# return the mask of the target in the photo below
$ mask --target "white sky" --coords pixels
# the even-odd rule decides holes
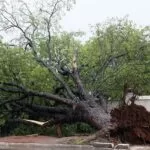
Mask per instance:
[[[145,25],[150,25],[150,0],[76,0],[76,3],[70,11],[66,13],[66,14],[61,21],[62,28],[67,31],[71,32],[72,31],[78,31],[80,30],[85,32],[89,34],[83,37],[83,40],[87,40],[90,35],[91,28],[90,30],[90,25],[94,25],[97,23],[101,23],[107,20],[107,18],[117,17],[122,18],[120,17],[124,17],[127,15],[130,17],[128,18],[132,20],[138,25],[142,25],[147,26]],[[28,1],[30,0],[26,0],[24,1]]]
[[[123,17],[127,15],[129,15],[129,19],[133,20],[136,24],[141,25],[150,25],[150,0],[76,0],[76,4],[70,12],[67,12],[66,16],[63,19],[61,24],[62,24],[63,29],[67,30],[68,31],[73,31],[82,30],[88,32],[89,32],[89,25],[93,25],[97,23],[100,23],[106,21],[107,18],[116,17]]]

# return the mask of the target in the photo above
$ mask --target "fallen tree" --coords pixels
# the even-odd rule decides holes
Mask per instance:
[[[45,68],[52,77],[47,81],[50,85],[53,79],[56,83],[52,90],[45,92],[43,89],[39,90],[33,87],[34,82],[26,86],[24,82],[21,78],[20,72],[14,72],[14,70],[8,69],[8,64],[3,70],[5,76],[5,71],[11,71],[14,76],[10,79],[0,80],[0,93],[1,99],[0,106],[1,118],[5,118],[7,119],[6,123],[17,123],[34,124],[42,126],[47,126],[55,124],[57,125],[66,123],[69,124],[79,122],[84,122],[99,130],[98,136],[106,136],[110,129],[114,127],[110,121],[111,117],[107,108],[107,98],[105,98],[104,93],[93,91],[87,90],[84,83],[89,81],[83,81],[80,72],[87,64],[78,64],[79,60],[79,49],[80,47],[74,37],[74,33],[69,34],[68,42],[63,48],[62,44],[65,41],[57,41],[57,35],[55,34],[59,28],[57,25],[63,7],[71,8],[69,6],[73,4],[71,0],[59,0],[49,1],[43,0],[41,3],[37,0],[35,4],[28,5],[23,1],[17,1],[17,4],[2,2],[0,9],[0,24],[1,30],[8,32],[10,30],[20,34],[19,39],[17,39],[14,47],[24,49],[24,54],[30,53],[37,64]],[[111,67],[113,68],[118,65],[117,60],[128,55],[127,51],[122,52],[114,52],[114,54],[111,52],[109,56],[102,59],[97,66],[101,65],[97,72],[92,72],[93,76],[91,84],[99,81],[99,79],[104,77],[105,68]],[[119,39],[119,44],[123,42],[129,36],[125,37],[123,32]],[[113,76],[107,76],[106,80],[111,78]],[[32,9],[34,5],[36,9]],[[30,62],[27,67],[30,67]],[[114,43],[117,42],[115,38]],[[66,52],[70,54],[65,55]],[[15,54],[16,57],[19,54]],[[37,101],[41,101],[38,104]],[[138,42],[141,40],[140,37]],[[8,43],[8,48],[10,48]]]
[[[12,4],[14,3],[9,3],[2,2],[2,7],[0,8],[1,22],[1,26],[4,31],[13,29],[19,32],[21,36],[19,41],[25,45],[25,51],[31,52],[33,54],[33,58],[43,67],[47,69],[54,79],[60,86],[56,87],[53,93],[44,92],[33,90],[19,82],[15,79],[17,75],[15,73],[13,82],[7,81],[0,81],[0,91],[6,100],[3,100],[0,104],[2,115],[3,118],[8,114],[13,114],[8,118],[7,122],[17,122],[28,124],[30,123],[44,126],[48,125],[80,122],[84,122],[89,124],[97,129],[102,129],[107,131],[110,124],[110,115],[106,111],[106,103],[103,96],[101,94],[101,98],[96,97],[92,94],[85,90],[84,86],[80,77],[80,73],[78,65],[78,46],[74,45],[71,62],[66,62],[62,59],[66,59],[64,55],[62,54],[60,49],[55,41],[54,30],[56,30],[53,25],[57,21],[60,14],[61,10],[65,7],[69,8],[73,1],[58,0],[54,0],[52,3],[48,1],[44,1],[38,5],[34,5],[39,8],[35,10],[29,9],[32,7],[23,1],[19,1],[17,5]],[[32,98],[37,98],[43,100],[43,105],[36,104]],[[47,54],[45,56],[41,51],[40,46],[41,44],[39,40],[42,40],[43,44],[45,48],[42,51]],[[22,113],[28,114],[28,118],[21,118]],[[42,123],[38,122],[39,117],[47,122]],[[14,8],[17,6],[19,8]],[[11,9],[9,8],[11,5]],[[10,95],[7,97],[6,95]]]
[[[19,93],[20,94],[20,98],[11,99],[1,103],[0,106],[3,107],[8,104],[11,108],[12,109],[7,111],[10,113],[14,111],[18,111],[18,113],[22,113],[24,112],[28,114],[34,118],[40,117],[45,118],[46,122],[40,123],[36,121],[27,120],[21,119],[15,119],[10,121],[12,122],[29,123],[29,122],[34,124],[41,125],[48,125],[68,123],[68,124],[78,122],[84,122],[89,124],[98,129],[108,129],[108,126],[110,122],[110,118],[109,113],[107,113],[103,107],[96,101],[98,100],[89,96],[89,99],[74,101],[72,99],[62,98],[56,95],[51,94],[42,92],[39,92],[27,89],[22,86],[11,83],[6,83],[2,82],[1,85],[0,89],[5,92]],[[33,97],[33,96],[37,97],[41,97],[44,101],[50,101],[52,100],[60,104],[58,105],[60,106],[42,106],[34,104],[33,104],[27,100],[27,97]],[[52,118],[52,121],[48,121],[51,120]],[[15,109],[17,108],[18,110]]]

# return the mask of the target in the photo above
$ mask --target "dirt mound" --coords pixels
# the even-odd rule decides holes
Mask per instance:
[[[149,112],[142,106],[134,104],[130,104],[132,105],[125,105],[118,108],[116,108],[111,111],[111,115],[112,117],[111,122],[116,126],[115,130],[112,130],[111,133],[112,136],[119,136],[122,142],[129,142],[133,144],[150,144],[150,112]]]

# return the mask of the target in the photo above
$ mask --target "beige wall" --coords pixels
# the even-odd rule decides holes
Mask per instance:
[[[150,96],[138,96],[137,101],[136,99],[135,104],[144,106],[147,110],[148,111],[150,111]],[[109,110],[114,108],[118,106],[119,104],[119,102],[115,101],[116,102],[111,102],[108,104],[108,108]]]
[[[134,102],[138,105],[141,105],[145,107],[147,110],[148,111],[150,111],[150,99],[148,100],[149,99],[143,100],[145,99],[141,100],[138,100]]]

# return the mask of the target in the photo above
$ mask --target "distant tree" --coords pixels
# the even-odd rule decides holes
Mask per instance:
[[[149,70],[150,46],[149,31],[150,33],[149,27],[139,28],[131,21],[126,18],[120,19],[113,19],[115,18],[109,20],[103,24],[97,24],[94,28],[94,34],[92,38],[84,45],[83,49],[82,58],[82,62],[88,66],[86,71],[83,71],[84,76],[84,80],[90,80],[91,85],[87,83],[87,86],[93,91],[99,90],[99,92],[106,93],[106,95],[110,96],[116,99],[120,99],[121,97],[124,85],[127,83],[129,87],[131,87],[143,94],[147,94],[150,92],[149,89],[150,84],[149,75]],[[90,72],[88,71],[90,68]]]

